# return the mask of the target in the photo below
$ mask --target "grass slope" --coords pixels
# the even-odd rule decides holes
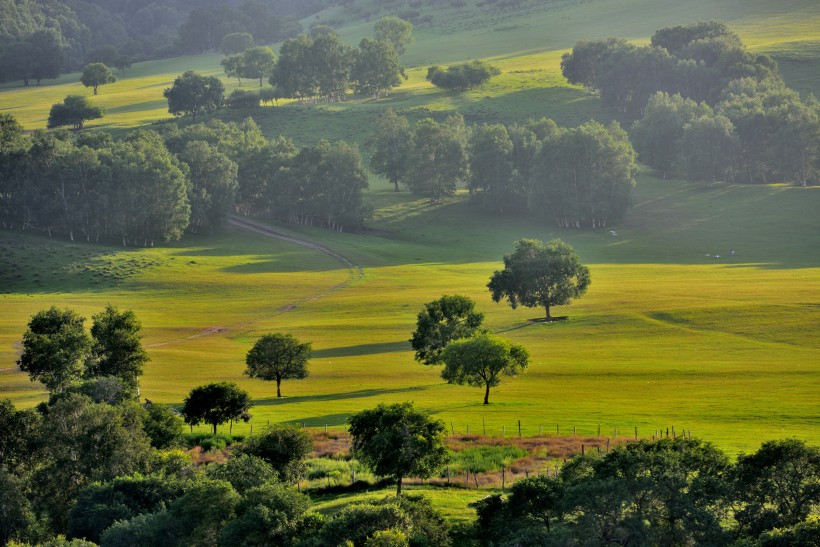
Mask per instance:
[[[364,267],[364,278],[334,292],[327,289],[349,279],[350,273],[328,258],[297,246],[248,235],[226,234],[214,240],[193,240],[165,249],[122,249],[55,242],[36,237],[4,234],[5,245],[30,248],[29,253],[12,252],[0,326],[0,395],[27,407],[42,399],[44,393],[13,368],[14,349],[31,313],[53,304],[75,308],[88,317],[108,303],[133,309],[144,322],[151,360],[142,383],[145,397],[178,405],[191,387],[207,381],[231,379],[251,391],[256,403],[253,422],[303,422],[310,426],[342,426],[348,414],[381,402],[414,401],[462,431],[514,432],[520,419],[526,434],[578,427],[578,434],[611,433],[651,435],[659,428],[687,429],[733,452],[753,449],[764,439],[794,436],[820,443],[820,414],[817,408],[820,350],[814,330],[820,319],[820,259],[816,210],[820,196],[817,188],[713,186],[641,177],[635,207],[617,233],[560,231],[534,218],[480,217],[464,196],[435,207],[381,187],[371,193],[378,212],[371,235],[336,234],[317,230],[303,231]],[[445,293],[469,294],[487,314],[487,327],[527,346],[533,355],[529,373],[492,389],[490,406],[481,405],[481,389],[443,384],[436,369],[415,364],[407,341],[420,305]],[[484,284],[517,237],[567,239],[591,268],[593,282],[588,296],[557,312],[571,316],[557,325],[532,322],[544,312],[492,303]],[[314,342],[310,379],[283,382],[284,399],[275,399],[275,386],[242,377],[244,355],[259,335],[280,330]],[[34,271],[31,262],[47,261]],[[301,304],[283,314],[294,301]]]

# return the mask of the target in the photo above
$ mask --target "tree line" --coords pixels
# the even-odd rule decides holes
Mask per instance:
[[[752,183],[787,181],[804,185],[817,180],[820,170],[820,106],[813,96],[804,99],[783,83],[774,60],[767,56],[750,54],[737,35],[722,23],[711,21],[660,29],[653,36],[649,46],[635,46],[614,38],[589,42],[580,42],[562,59],[562,72],[571,83],[581,84],[600,93],[602,103],[641,116],[629,131],[641,161],[665,176],[684,176],[691,180],[722,180]]]
[[[5,229],[33,230],[91,241],[120,241],[126,245],[152,245],[156,242],[180,239],[185,230],[209,234],[234,210],[269,216],[282,220],[340,230],[359,228],[367,214],[360,195],[368,183],[357,146],[323,141],[315,146],[299,148],[283,137],[269,142],[250,118],[240,124],[215,121],[207,125],[195,124],[182,129],[172,123],[155,131],[139,130],[119,140],[103,134],[73,136],[67,132],[35,132],[26,136],[12,116],[0,115],[0,222]]]
[[[512,125],[492,124],[468,127],[460,115],[451,116],[442,121],[429,118],[421,120],[412,129],[406,118],[388,109],[379,117],[370,140],[373,152],[370,164],[373,171],[386,177],[398,189],[402,183],[413,193],[435,202],[454,194],[458,183],[466,183],[474,200],[486,209],[499,213],[528,210],[544,216],[562,227],[603,227],[622,218],[628,208],[636,171],[635,154],[626,132],[615,122],[607,126],[593,120],[575,128],[561,128],[553,121],[545,118]]]

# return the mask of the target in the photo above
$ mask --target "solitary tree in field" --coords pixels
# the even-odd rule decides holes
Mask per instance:
[[[85,87],[92,87],[94,95],[97,95],[99,86],[115,82],[116,78],[106,65],[98,62],[89,64],[85,67],[81,76],[81,81]]]
[[[447,344],[454,340],[472,336],[480,326],[484,317],[483,313],[475,311],[475,304],[469,297],[461,295],[444,295],[438,300],[425,304],[424,309],[418,315],[416,328],[410,341],[415,353],[415,359],[427,365],[441,363],[441,353]]]
[[[86,120],[97,119],[103,117],[105,111],[101,108],[91,104],[87,97],[76,95],[68,95],[60,105],[60,103],[52,105],[49,115],[47,124],[48,128],[53,128],[62,126],[71,125],[76,130],[81,130]]]
[[[390,405],[380,404],[376,408],[362,411],[350,417],[348,423],[353,445],[353,451],[357,459],[369,467],[378,476],[393,476],[397,482],[397,495],[401,494],[402,478],[414,476],[426,478],[436,472],[447,462],[448,452],[444,441],[446,430],[444,423],[414,408],[413,403],[407,402]]]
[[[488,404],[490,388],[499,385],[502,375],[514,377],[527,370],[529,355],[527,351],[522,345],[512,343],[507,340],[489,333],[483,333],[472,337],[457,340],[447,345],[442,354],[441,359],[446,364],[441,376],[450,383],[465,384],[477,387],[485,387],[484,404]]]
[[[194,388],[184,400],[182,414],[186,423],[193,426],[203,422],[209,424],[213,427],[213,434],[216,434],[218,425],[232,420],[241,420],[246,422],[250,420],[249,410],[253,403],[248,393],[243,390],[233,383],[229,382],[207,384]]]
[[[22,340],[23,351],[17,363],[22,371],[28,373],[32,381],[39,380],[51,393],[58,393],[80,379],[87,359],[91,350],[91,341],[84,329],[83,323],[85,319],[71,310],[61,310],[53,306],[49,309],[41,311],[32,316]]]
[[[589,269],[581,264],[573,249],[568,245],[559,239],[553,239],[545,245],[540,241],[532,239],[522,239],[516,242],[516,248],[513,253],[504,256],[505,269],[494,273],[487,285],[495,303],[506,297],[513,309],[520,304],[526,307],[534,307],[543,306],[546,311],[546,319],[551,321],[550,307],[570,304],[572,298],[578,298],[585,293],[590,283]]]
[[[275,380],[277,385],[277,397],[282,397],[280,387],[282,379],[302,379],[308,376],[307,364],[311,353],[311,343],[300,343],[293,335],[276,333],[262,336],[254,345],[248,353],[246,359],[247,368],[245,374],[251,377],[270,381]]]

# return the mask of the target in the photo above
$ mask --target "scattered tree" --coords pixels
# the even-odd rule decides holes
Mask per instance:
[[[86,371],[86,376],[113,376],[121,380],[131,393],[139,398],[139,377],[142,373],[144,365],[150,360],[141,343],[141,332],[142,326],[131,309],[122,312],[109,304],[104,311],[92,317],[91,335],[93,339],[92,357]]]
[[[311,343],[300,343],[293,335],[276,333],[264,335],[258,340],[247,354],[246,359],[247,368],[245,373],[252,378],[257,378],[269,381],[276,380],[277,390],[277,397],[282,397],[280,388],[281,380],[286,379],[302,379],[308,376],[307,364],[311,353]]]
[[[493,77],[500,74],[500,70],[496,67],[483,62],[479,60],[475,60],[470,62],[450,66],[444,69],[438,66],[433,66],[428,69],[426,79],[436,86],[442,88],[451,90],[464,91],[482,86]]]
[[[370,161],[371,168],[376,173],[384,176],[395,186],[395,191],[399,192],[399,184],[405,176],[410,167],[409,162],[412,149],[412,132],[406,117],[397,115],[392,108],[388,108],[379,115],[370,144],[375,148]]]
[[[127,55],[121,54],[116,57],[113,62],[112,66],[121,71],[121,77],[125,79],[125,71],[127,68],[131,68],[133,62],[133,58]]]
[[[444,348],[440,359],[446,364],[441,375],[448,383],[465,384],[477,387],[485,387],[484,404],[489,404],[489,388],[499,385],[502,375],[513,377],[527,370],[529,354],[522,345],[514,344],[502,338],[489,333],[482,333],[474,336],[453,341]]]
[[[88,64],[83,70],[81,77],[81,82],[86,87],[92,87],[94,95],[97,95],[99,86],[114,83],[116,79],[108,67],[104,63],[96,63]]]
[[[238,387],[235,383],[225,382],[208,384],[194,388],[184,400],[182,414],[186,423],[192,426],[203,422],[211,425],[213,429],[213,434],[216,435],[218,425],[235,420],[250,421],[249,409],[253,404],[248,393]]]
[[[484,318],[483,313],[475,311],[475,303],[469,297],[461,295],[445,295],[439,299],[424,305],[424,310],[418,313],[417,325],[410,341],[412,347],[415,351],[415,359],[427,365],[441,363],[441,354],[447,344],[457,339],[470,337],[477,332]]]
[[[375,24],[374,28],[376,39],[380,41],[385,41],[391,44],[398,55],[402,55],[405,51],[405,45],[413,44],[414,38],[412,34],[413,26],[409,21],[395,17],[383,17]]]
[[[505,270],[495,272],[487,285],[496,303],[505,297],[514,309],[520,304],[526,307],[544,306],[546,313],[546,319],[551,321],[550,306],[569,305],[572,298],[580,298],[586,291],[590,282],[590,276],[588,268],[582,265],[571,247],[559,239],[553,239],[545,245],[541,241],[530,239],[517,240],[515,251],[511,254],[504,256]]]
[[[362,411],[351,416],[348,421],[354,455],[377,475],[394,477],[397,482],[397,495],[401,495],[402,481],[404,477],[415,476],[426,478],[439,470],[446,463],[448,456],[447,449],[444,441],[446,428],[442,421],[430,418],[427,414],[415,409],[411,402],[390,405],[380,404],[376,408]]]
[[[52,105],[49,115],[47,125],[50,128],[55,128],[61,126],[71,125],[76,130],[81,130],[87,120],[103,118],[104,111],[101,107],[93,106],[90,102],[87,97],[76,95],[70,95],[65,97],[62,104],[56,104]]]
[[[84,370],[85,363],[91,352],[91,341],[83,326],[85,319],[71,310],[61,310],[53,306],[49,309],[39,312],[32,316],[22,340],[23,351],[17,363],[22,371],[28,373],[32,381],[39,380],[52,394],[61,392],[79,380]]]
[[[195,120],[197,115],[212,112],[221,107],[224,101],[224,86],[218,78],[202,76],[192,71],[188,71],[176,78],[172,87],[164,90],[163,95],[168,101],[168,112],[177,116],[188,114]]]
[[[271,464],[282,481],[295,482],[303,475],[305,467],[304,461],[313,449],[313,441],[311,436],[303,429],[291,426],[272,426],[259,435],[255,435],[247,440],[239,450],[243,453],[258,457]]]
[[[244,32],[228,33],[222,38],[220,46],[220,51],[226,56],[234,55],[245,51],[253,47],[254,41],[253,37],[250,33]]]

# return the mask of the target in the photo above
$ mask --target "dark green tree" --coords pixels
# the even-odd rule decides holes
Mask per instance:
[[[183,440],[184,426],[184,420],[180,415],[166,406],[159,404],[150,402],[145,405],[146,413],[143,422],[143,428],[150,439],[151,446],[158,449],[166,449],[180,446]]]
[[[485,388],[483,404],[489,404],[490,388],[499,385],[502,375],[513,377],[525,372],[528,366],[529,354],[524,346],[512,343],[505,339],[489,333],[481,333],[469,338],[462,338],[454,341],[447,345],[440,356],[445,365],[441,376],[449,383]]]
[[[98,95],[98,87],[104,85],[116,82],[116,78],[105,64],[98,62],[86,65],[83,70],[81,77],[81,82],[86,87],[92,87],[94,95]]]
[[[250,33],[244,32],[237,32],[223,35],[219,48],[222,53],[227,56],[238,54],[253,47],[254,41],[253,37]]]
[[[34,79],[39,86],[42,79],[50,79],[57,78],[61,73],[64,62],[63,45],[61,37],[58,31],[51,29],[42,29],[34,32],[25,40],[25,53],[22,78],[27,87],[29,79]]]
[[[133,58],[129,55],[119,54],[114,60],[112,64],[115,68],[121,71],[121,77],[125,79],[125,70],[131,67],[133,62]]]
[[[269,78],[272,76],[276,66],[276,57],[272,49],[266,46],[260,46],[248,49],[239,54],[240,58],[237,70],[237,75],[242,77],[255,79],[259,79],[259,87],[262,87],[264,78]]]
[[[395,191],[399,192],[399,184],[405,177],[410,167],[409,163],[412,149],[412,139],[413,133],[405,116],[398,116],[392,108],[388,108],[379,115],[371,138],[369,143],[374,149],[370,162],[371,169],[376,173],[384,176],[394,185]]]
[[[348,421],[354,455],[377,475],[394,477],[397,482],[397,495],[401,494],[403,478],[414,476],[426,478],[437,472],[447,461],[448,454],[445,442],[446,427],[442,421],[433,419],[428,415],[414,408],[410,402],[390,405],[380,404],[376,408],[362,411],[351,416]]]
[[[181,161],[188,165],[190,185],[188,189],[188,198],[191,209],[191,217],[189,228],[194,231],[207,231],[212,234],[214,229],[220,227],[232,210],[238,189],[238,165],[228,157],[204,141],[190,141],[178,156]]]
[[[249,351],[246,357],[246,374],[252,378],[257,378],[269,381],[276,381],[277,389],[277,397],[282,397],[280,388],[281,380],[286,379],[304,379],[309,375],[307,366],[311,351],[311,343],[300,343],[293,335],[276,333],[262,336]]]
[[[470,62],[456,65],[451,65],[445,69],[438,66],[433,66],[428,69],[426,79],[436,86],[442,88],[450,90],[464,91],[482,86],[493,77],[500,74],[500,70],[496,67],[483,62],[479,60],[475,60]]]
[[[71,125],[76,130],[81,130],[87,120],[98,119],[103,117],[104,111],[101,107],[93,106],[90,102],[87,97],[76,95],[70,95],[65,97],[62,104],[59,103],[52,105],[49,115],[47,124],[49,128],[54,128],[62,126]]]
[[[428,198],[432,202],[439,202],[444,198],[454,194],[457,183],[465,179],[468,173],[467,131],[462,115],[449,116],[443,124],[429,118],[423,119],[415,126],[412,141],[413,145],[410,154],[409,169],[404,182],[414,194]]]
[[[171,88],[165,88],[163,95],[168,101],[168,112],[177,116],[188,114],[195,120],[197,115],[213,112],[222,106],[224,101],[224,87],[219,78],[202,76],[193,71],[188,71],[176,78]]]
[[[238,493],[243,494],[250,489],[260,487],[266,483],[277,479],[277,473],[271,464],[258,457],[247,454],[240,454],[231,458],[227,462],[209,465],[204,472],[210,479],[226,481],[230,483]]]
[[[534,307],[543,306],[546,311],[546,319],[551,321],[550,307],[571,304],[571,299],[580,297],[585,293],[590,283],[589,269],[581,264],[573,249],[568,245],[559,239],[553,239],[545,245],[541,241],[530,239],[517,240],[515,251],[511,254],[504,256],[505,269],[494,273],[487,285],[495,302],[506,298],[514,309],[520,304],[526,307]]]
[[[705,115],[692,120],[684,125],[682,134],[679,144],[682,164],[688,180],[701,180],[711,182],[728,179],[731,169],[735,164],[740,146],[737,137],[734,133],[734,127],[729,119],[721,115]]]
[[[32,410],[17,410],[9,399],[0,400],[0,469],[4,468],[15,473],[21,468],[32,468],[35,458],[36,436],[37,428],[41,418],[40,414]]]
[[[141,343],[142,333],[142,325],[131,310],[120,311],[109,304],[104,311],[92,316],[91,336],[93,340],[92,357],[86,369],[86,377],[113,376],[121,380],[134,396],[139,397],[139,378],[146,363],[150,360]]]
[[[401,84],[402,76],[406,76],[395,49],[386,41],[376,41],[364,38],[360,43],[351,68],[351,80],[355,91],[360,95],[376,98]]]
[[[84,318],[69,309],[61,310],[53,306],[49,309],[38,312],[30,320],[22,341],[23,351],[17,363],[22,371],[28,373],[32,381],[38,380],[52,393],[59,393],[80,379],[83,373],[86,361],[91,353],[91,341],[84,328]]]
[[[517,180],[514,176],[514,166],[513,159],[514,145],[505,126],[498,124],[492,125],[484,124],[473,129],[469,142],[470,179],[468,185],[469,189],[473,191],[484,207],[500,213],[522,205],[523,190],[515,187]]]
[[[282,481],[295,482],[302,476],[305,466],[304,461],[313,449],[313,441],[311,437],[303,428],[284,426],[273,426],[267,429],[260,435],[255,435],[247,440],[240,449],[240,453],[249,454],[261,458],[271,464]]]
[[[413,26],[410,22],[400,18],[387,16],[379,19],[374,26],[375,35],[377,40],[381,41],[385,41],[391,44],[398,55],[402,55],[405,51],[405,46],[414,43],[414,38],[412,34]]]
[[[0,466],[0,490],[3,494],[0,498],[0,545],[7,545],[11,540],[24,541],[29,538],[29,532],[36,530],[36,518],[24,485],[20,478],[12,474]]]
[[[310,506],[310,498],[282,484],[270,482],[245,491],[242,499],[237,506],[236,511],[237,517],[228,523],[220,533],[220,545],[292,545],[301,539],[306,539],[310,534],[299,537],[303,521]]]
[[[457,339],[470,337],[477,332],[480,327],[484,317],[483,313],[475,311],[475,302],[468,297],[461,295],[445,295],[440,298],[424,305],[424,309],[418,314],[416,328],[410,340],[417,361],[427,365],[441,363],[441,354],[447,344]]]
[[[249,410],[253,404],[248,393],[238,387],[235,383],[226,382],[208,384],[194,388],[184,400],[181,412],[186,422],[191,425],[197,425],[203,422],[209,424],[213,427],[213,434],[216,435],[218,425],[235,420],[250,421]]]

